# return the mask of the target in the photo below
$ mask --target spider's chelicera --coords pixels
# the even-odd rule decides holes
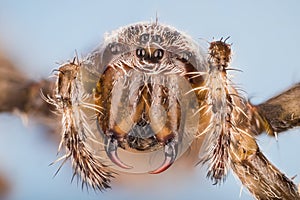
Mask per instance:
[[[106,35],[102,45],[81,61],[75,61],[61,65],[58,71],[56,86],[54,94],[48,97],[47,101],[55,106],[62,115],[62,137],[59,149],[65,146],[66,152],[62,159],[66,160],[71,158],[74,171],[74,175],[79,174],[84,182],[100,190],[110,187],[110,179],[115,176],[115,171],[123,171],[135,173],[141,173],[148,172],[154,174],[162,172],[170,167],[188,148],[193,141],[203,136],[204,140],[201,150],[199,163],[208,165],[208,176],[216,183],[224,180],[230,167],[255,197],[259,199],[264,196],[269,198],[286,197],[299,198],[296,186],[267,160],[260,151],[254,136],[265,130],[272,134],[268,123],[247,100],[237,92],[227,73],[230,69],[231,46],[222,40],[211,42],[207,52],[201,50],[198,44],[185,34],[171,27],[157,23],[137,23],[119,29]],[[259,178],[266,172],[271,175],[267,178]]]

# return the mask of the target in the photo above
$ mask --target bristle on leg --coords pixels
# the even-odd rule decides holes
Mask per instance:
[[[52,97],[48,97],[47,103],[48,102],[55,106],[57,110],[62,116],[62,135],[59,149],[65,146],[65,156],[62,165],[66,162],[67,159],[71,159],[72,164],[74,171],[74,175],[79,175],[82,180],[82,186],[87,185],[91,186],[94,189],[103,190],[110,187],[110,181],[114,176],[114,172],[111,171],[102,159],[94,155],[86,142],[87,135],[91,136],[91,132],[87,127],[85,114],[81,109],[83,107],[87,108],[86,104],[83,101],[86,95],[84,94],[80,80],[79,68],[80,64],[75,62],[75,59],[73,62],[62,65],[58,71],[56,86],[56,89]],[[92,110],[98,110],[98,108],[92,108]]]

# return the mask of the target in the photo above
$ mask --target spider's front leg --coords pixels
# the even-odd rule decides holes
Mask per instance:
[[[227,75],[228,64],[230,60],[230,46],[221,40],[221,41],[212,42],[210,48],[210,69],[208,79],[206,86],[208,89],[207,97],[208,101],[208,113],[211,117],[210,124],[206,130],[205,134],[207,134],[204,145],[205,155],[202,161],[208,162],[209,166],[208,176],[212,179],[217,182],[226,176],[227,168],[230,166],[234,172],[239,178],[245,187],[253,194],[256,199],[300,199],[296,185],[273,165],[268,160],[260,151],[254,137],[264,129],[264,119],[258,114],[257,109],[248,103],[245,99],[241,97],[229,82]]]
[[[206,135],[202,149],[203,153],[201,160],[202,163],[208,163],[208,172],[207,176],[216,184],[223,180],[224,182],[230,166],[230,156],[229,152],[230,146],[230,139],[232,134],[234,123],[232,95],[229,90],[229,83],[226,72],[230,58],[231,52],[230,46],[221,40],[219,41],[212,42],[209,51],[210,56],[208,63],[209,65],[208,74],[205,86],[206,92],[207,111],[205,111],[205,115],[209,115],[211,117],[208,121],[207,128],[201,133]]]
[[[95,189],[104,190],[102,189],[110,188],[110,181],[113,176],[113,172],[105,165],[103,160],[98,157],[94,156],[93,151],[87,142],[93,136],[87,122],[87,118],[82,109],[88,107],[84,102],[86,95],[82,86],[80,70],[81,70],[81,66],[79,62],[72,61],[74,62],[63,64],[58,70],[56,86],[53,96],[46,99],[47,102],[55,106],[57,110],[62,116],[62,132],[61,141],[59,147],[60,152],[61,147],[65,147],[65,155],[58,159],[57,161],[63,160],[62,166],[69,158],[71,159],[74,171],[74,175],[80,175],[82,180],[82,184],[88,184]]]

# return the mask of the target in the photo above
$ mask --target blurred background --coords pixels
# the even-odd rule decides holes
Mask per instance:
[[[50,76],[52,70],[58,67],[58,63],[62,63],[73,58],[76,50],[79,54],[84,56],[101,42],[104,33],[128,24],[140,21],[154,21],[157,13],[159,18],[159,22],[169,24],[191,35],[204,48],[208,47],[206,41],[230,36],[229,42],[233,44],[233,56],[232,67],[241,69],[243,73],[235,73],[235,80],[247,93],[252,102],[259,103],[286,89],[300,80],[299,48],[300,44],[300,1],[280,1],[269,0],[261,1],[202,1],[144,0],[126,1],[60,1],[56,0],[48,1],[29,1],[0,0],[0,52],[24,73],[32,79],[38,80]],[[126,180],[119,184],[113,184],[113,189],[103,193],[84,189],[75,181],[70,183],[72,172],[70,164],[66,164],[55,178],[52,178],[58,166],[48,166],[56,158],[57,144],[49,134],[46,128],[38,123],[33,119],[29,119],[28,126],[24,124],[19,116],[8,114],[0,114],[0,187],[5,188],[0,198],[9,200],[58,199],[140,199],[150,200],[155,198],[164,199],[215,199],[253,199],[232,173],[228,176],[227,181],[219,186],[213,186],[211,182],[205,178],[205,169],[197,166],[191,174],[170,177],[163,175],[158,175],[157,182],[148,183],[146,188],[141,189],[136,185],[143,185],[144,180],[134,184],[126,184]],[[273,138],[264,135],[257,138],[262,150],[273,163],[290,177],[296,176],[295,182],[299,184],[300,162],[298,151],[300,144],[299,128],[280,135],[277,141]]]

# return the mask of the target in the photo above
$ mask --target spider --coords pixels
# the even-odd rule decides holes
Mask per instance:
[[[82,60],[77,57],[72,61],[61,65],[57,71],[56,84],[53,93],[43,97],[49,104],[54,105],[57,112],[61,114],[62,133],[59,151],[64,147],[66,153],[55,162],[62,161],[62,165],[71,158],[74,175],[79,175],[84,183],[95,189],[104,190],[111,187],[111,179],[121,172],[158,174],[168,169],[190,146],[196,140],[204,136],[198,164],[207,166],[207,176],[216,184],[223,182],[231,169],[256,199],[300,199],[296,185],[267,160],[258,147],[255,137],[263,132],[273,135],[299,125],[299,106],[279,107],[275,102],[299,90],[299,84],[265,104],[254,106],[243,96],[231,81],[229,71],[235,69],[230,66],[231,54],[231,45],[224,39],[211,42],[207,51],[203,50],[191,37],[170,26],[154,22],[146,22],[125,26],[106,35],[102,44]],[[284,114],[289,117],[284,120],[280,120]]]

